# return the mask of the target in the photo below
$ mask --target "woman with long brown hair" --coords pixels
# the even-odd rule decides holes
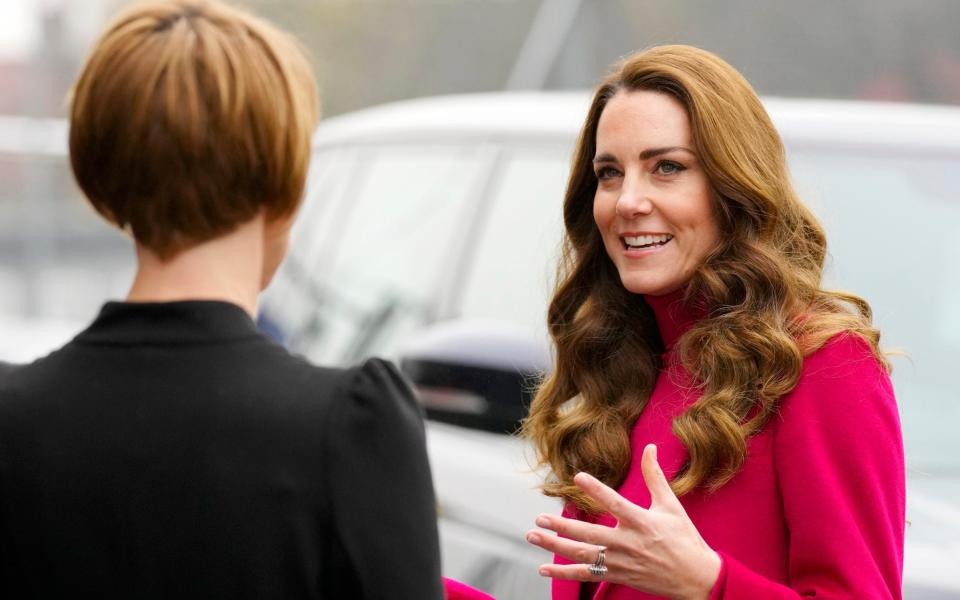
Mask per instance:
[[[556,554],[556,564],[542,566],[540,574],[554,578],[555,599],[900,597],[905,507],[904,459],[898,410],[869,306],[862,298],[820,287],[827,246],[823,229],[793,191],[781,140],[753,89],[735,69],[712,53],[686,46],[661,46],[629,56],[597,89],[576,151],[564,203],[565,251],[548,319],[556,350],[556,368],[540,387],[524,429],[550,473],[543,491],[566,501],[564,516],[540,515],[536,524],[560,535],[531,530],[527,540]]]

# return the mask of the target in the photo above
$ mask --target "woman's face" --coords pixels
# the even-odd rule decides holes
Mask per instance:
[[[598,182],[593,208],[594,217],[609,256],[617,268],[624,287],[632,293],[655,295],[667,294],[686,285],[695,271],[719,242],[719,227],[713,212],[709,182],[695,154],[688,116],[682,104],[671,95],[649,91],[621,92],[609,100],[601,115],[597,129],[594,167]]]

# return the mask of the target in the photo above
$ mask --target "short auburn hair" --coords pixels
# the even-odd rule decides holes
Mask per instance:
[[[94,208],[113,224],[130,231],[137,242],[165,258],[198,243],[224,235],[264,210],[270,220],[294,215],[302,196],[310,155],[310,138],[319,116],[318,97],[309,61],[295,38],[264,21],[214,0],[155,0],[138,4],[120,13],[99,38],[71,92],[69,147],[74,177]]]

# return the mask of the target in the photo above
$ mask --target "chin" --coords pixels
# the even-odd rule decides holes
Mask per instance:
[[[679,289],[683,286],[683,282],[657,280],[644,277],[638,277],[635,275],[629,275],[625,276],[621,275],[621,281],[625,289],[634,294],[643,295],[660,296],[669,294]]]

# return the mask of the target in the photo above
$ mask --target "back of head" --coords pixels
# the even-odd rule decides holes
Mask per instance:
[[[317,92],[308,60],[294,38],[261,20],[214,0],[151,0],[126,9],[107,28],[95,46],[73,90],[70,114],[70,159],[77,182],[95,209],[111,222],[131,232],[136,241],[164,259],[185,248],[224,235],[264,210],[269,219],[288,217],[296,211],[302,195],[310,154],[310,138],[318,117]]]

